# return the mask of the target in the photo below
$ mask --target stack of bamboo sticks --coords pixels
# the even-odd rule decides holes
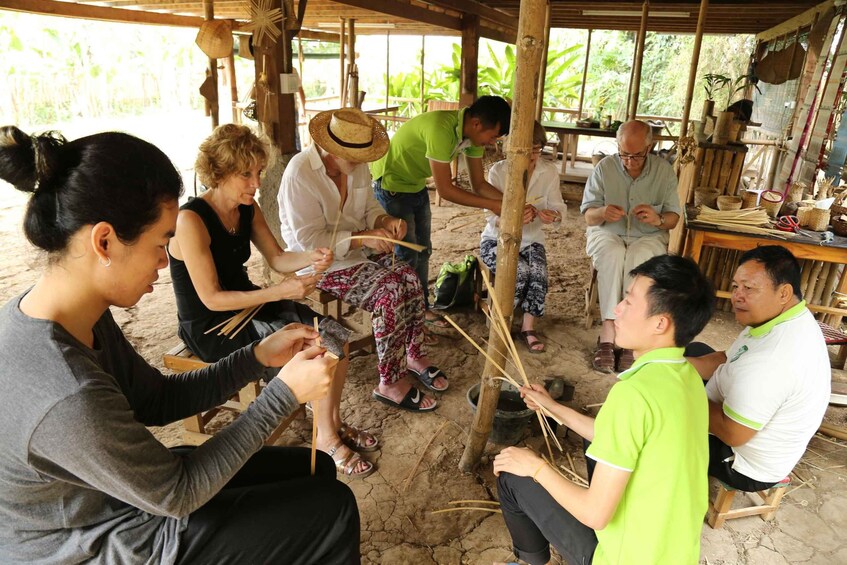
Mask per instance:
[[[737,210],[720,211],[703,205],[699,214],[694,221],[716,226],[729,231],[775,236],[784,239],[789,233],[774,229],[765,210],[759,207]]]
[[[204,334],[208,334],[220,328],[218,335],[228,336],[231,340],[243,329],[248,325],[250,321],[258,312],[264,304],[259,304],[242,310],[233,316],[204,332]]]

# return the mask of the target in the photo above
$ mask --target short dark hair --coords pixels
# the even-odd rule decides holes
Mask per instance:
[[[466,116],[478,118],[486,128],[491,128],[496,127],[499,123],[499,135],[508,135],[510,127],[511,109],[506,100],[499,96],[485,95],[477,99],[466,111]]]
[[[756,261],[762,264],[775,287],[785,284],[790,284],[794,294],[799,301],[803,299],[800,285],[801,277],[801,271],[799,263],[790,251],[779,245],[767,245],[748,250],[740,257],[738,266],[750,261]]]
[[[679,348],[688,345],[703,329],[711,318],[715,309],[716,299],[712,284],[691,259],[666,254],[653,257],[630,271],[631,276],[642,276],[650,278],[653,282],[647,294],[650,315],[667,314],[674,321],[674,342]]]
[[[112,225],[121,241],[128,243],[136,241],[145,228],[156,222],[160,216],[162,203],[179,199],[183,186],[180,174],[165,154],[150,143],[124,133],[111,132],[92,135],[68,142],[56,131],[31,137],[14,126],[0,127],[0,177],[22,191],[32,193],[24,218],[24,232],[32,244],[48,252],[62,252],[74,234],[84,226],[104,221]]]
[[[533,146],[541,145],[543,149],[547,142],[547,133],[543,126],[537,121],[535,121],[534,125],[532,142]]]

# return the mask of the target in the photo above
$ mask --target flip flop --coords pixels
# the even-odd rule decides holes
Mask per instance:
[[[401,402],[397,402],[388,397],[381,394],[375,390],[372,394],[373,399],[393,407],[414,412],[426,412],[434,410],[437,406],[437,401],[427,408],[421,408],[421,404],[423,400],[424,396],[419,389],[412,387],[406,394]]]
[[[433,383],[436,378],[443,377],[446,381],[447,377],[441,370],[434,366],[429,366],[422,371],[419,372],[407,367],[407,371],[413,374],[425,386],[429,389],[436,392],[443,392],[449,388],[449,384],[441,388],[436,388]]]
[[[534,330],[530,330],[526,331],[520,331],[519,334],[527,348],[530,354],[540,354],[544,352],[546,348],[546,346],[539,338],[537,334]],[[531,343],[529,339],[531,337],[537,338],[535,342]],[[541,349],[536,349],[539,345]]]

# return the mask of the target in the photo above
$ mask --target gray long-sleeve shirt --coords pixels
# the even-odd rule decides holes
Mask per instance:
[[[146,363],[127,341],[108,310],[94,326],[95,349],[86,347],[55,322],[28,317],[19,310],[20,296],[0,309],[0,386],[4,401],[0,416],[0,563],[173,563],[177,556],[180,532],[185,529],[189,514],[211,499],[262,444],[281,419],[297,408],[295,396],[281,380],[275,378],[246,412],[217,435],[185,456],[173,455],[144,426],[166,424],[223,403],[234,392],[261,374],[263,367],[256,361],[252,346],[239,350],[211,367],[167,377]]]

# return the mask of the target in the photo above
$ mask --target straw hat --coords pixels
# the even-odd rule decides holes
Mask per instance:
[[[377,160],[387,152],[389,145],[389,138],[383,126],[377,121],[360,110],[353,108],[344,108],[320,112],[309,122],[309,131],[313,140],[320,148],[337,157],[351,161],[360,162],[371,162]]]
[[[229,56],[233,50],[232,26],[228,20],[211,20],[203,22],[199,30],[195,42],[207,56],[214,59],[225,58]]]

